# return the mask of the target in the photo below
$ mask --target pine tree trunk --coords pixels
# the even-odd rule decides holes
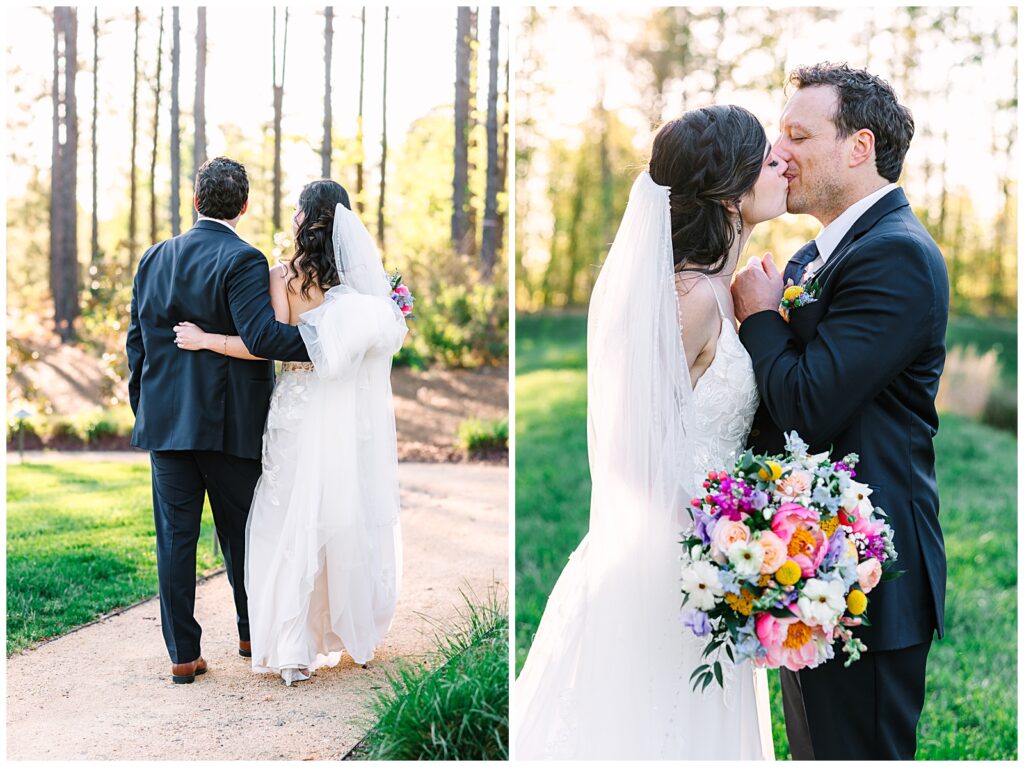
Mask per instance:
[[[468,183],[468,147],[470,84],[470,8],[459,6],[457,13],[456,65],[454,116],[455,135],[454,146],[453,206],[451,232],[452,246],[458,252],[462,252],[467,227],[466,220],[466,202]]]
[[[205,7],[199,7],[197,15],[196,48],[196,75],[194,101],[194,141],[192,181],[194,185],[198,170],[207,158],[206,142],[205,91],[207,48],[207,20]],[[197,220],[198,214],[193,203],[191,206],[193,223]]]
[[[171,171],[170,212],[171,234],[175,237],[181,233],[180,208],[180,111],[178,94],[180,74],[180,25],[179,8],[175,5],[172,9],[172,45],[171,104],[170,149]]]
[[[377,229],[377,238],[379,246],[382,252],[385,248],[385,201],[387,150],[387,95],[388,73],[389,21],[389,7],[385,6],[384,23],[383,73],[382,106],[382,121],[380,177],[380,182],[378,202]]]
[[[53,39],[52,106],[51,182],[49,203],[50,225],[50,246],[49,285],[54,304],[55,331],[60,335],[61,274],[66,247],[61,211],[64,199],[62,185],[64,178],[62,136],[61,128],[63,100],[61,92],[61,63],[63,54],[61,40],[65,33],[65,16],[70,10],[65,7],[55,7],[53,11]]]
[[[498,243],[497,198],[499,183],[499,172],[500,158],[499,154],[497,106],[498,98],[498,57],[500,18],[500,12],[498,6],[492,6],[490,22],[489,69],[487,120],[486,126],[487,136],[487,167],[484,217],[482,227],[482,238],[480,256],[482,281],[488,281],[491,277],[495,265]]]
[[[467,179],[472,179],[476,168],[477,147],[476,130],[478,112],[477,107],[478,73],[477,54],[479,50],[478,19],[478,8],[471,8],[470,17],[469,98],[467,137]],[[477,256],[477,210],[469,181],[467,180],[465,232],[463,238],[465,253],[470,256]]]
[[[138,93],[139,71],[139,37],[141,18],[140,8],[136,6],[134,10],[133,84],[132,91],[132,132],[130,156],[130,193],[128,236],[128,274],[133,275],[137,250],[137,220],[138,216],[137,201],[137,164],[136,160],[138,139]]]
[[[77,8],[57,7],[54,11],[54,77],[52,94],[54,107],[50,214],[51,222],[50,285],[54,303],[55,330],[63,343],[75,340],[74,322],[78,315],[79,275],[77,252],[77,160],[78,129],[75,84],[77,72]]]
[[[366,18],[366,7],[364,6],[361,12],[361,32],[360,55],[358,113],[357,122],[357,155],[356,178],[356,207],[360,216],[364,211],[364,132],[363,128],[364,104],[365,66]]]
[[[509,118],[509,87],[510,83],[509,66],[509,58],[506,57],[504,69],[505,74],[504,99],[500,132],[501,150],[499,165],[499,179],[498,186],[499,192],[507,192],[508,174]],[[504,243],[505,214],[499,209],[496,215],[496,237],[499,249],[503,247]]]
[[[99,33],[98,8],[94,7],[93,32],[93,91],[92,95],[93,107],[91,129],[91,194],[92,200],[91,223],[90,262],[94,266],[99,262],[98,225],[98,175],[97,152],[98,86],[98,45]]]
[[[161,90],[162,58],[162,44],[164,28],[164,9],[161,8],[159,27],[156,70],[156,78],[154,94],[153,140],[149,171],[150,185],[150,202],[149,219],[150,243],[158,242],[157,233],[157,202],[155,180],[158,149]]]
[[[325,10],[325,35],[324,51],[325,73],[324,107],[323,128],[324,132],[321,150],[322,169],[321,174],[323,178],[330,178],[331,172],[332,137],[331,73],[333,38],[333,7],[327,6]]]
[[[277,39],[276,28],[277,11],[275,7],[273,16],[274,62],[274,153],[273,176],[273,200],[272,223],[274,232],[281,231],[282,179],[281,154],[282,132],[281,128],[284,84],[286,64],[289,12],[287,6],[285,10],[280,80],[277,79],[276,53],[276,43]]]

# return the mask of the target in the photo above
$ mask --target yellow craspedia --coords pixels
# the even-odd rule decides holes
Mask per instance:
[[[800,578],[802,574],[800,566],[792,560],[787,560],[774,575],[775,580],[782,585],[794,585]]]
[[[796,285],[794,285],[787,288],[784,292],[783,296],[784,300],[792,301],[798,298],[804,291],[803,287]]]
[[[860,590],[854,589],[849,594],[847,598],[847,605],[848,611],[851,615],[856,616],[863,614],[866,609],[868,600],[864,593]]]
[[[781,466],[777,463],[773,461],[767,461],[766,463],[767,469],[763,468],[759,470],[758,475],[761,480],[768,482],[774,482],[781,478],[782,470]]]

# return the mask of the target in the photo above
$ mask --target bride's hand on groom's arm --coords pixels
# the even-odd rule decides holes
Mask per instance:
[[[732,284],[731,289],[734,302],[734,310],[737,320],[741,323],[748,317],[761,311],[777,311],[784,291],[783,279],[769,253],[762,258],[752,257],[744,268],[738,272]]]
[[[190,351],[207,350],[223,355],[239,359],[254,360],[263,360],[264,358],[254,355],[250,352],[240,337],[221,334],[206,333],[199,327],[193,323],[185,321],[174,326],[175,334],[175,344],[180,349]]]

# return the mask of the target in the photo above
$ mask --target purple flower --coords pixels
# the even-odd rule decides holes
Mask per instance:
[[[683,626],[690,629],[695,636],[702,637],[710,633],[711,627],[706,613],[699,610],[686,610],[681,614],[680,619]]]
[[[752,509],[760,511],[768,504],[769,498],[765,492],[758,490],[754,490],[750,496],[750,505]]]
[[[799,596],[799,592],[796,588],[786,591],[781,594],[779,599],[774,603],[774,607],[779,608],[785,608],[798,600]]]
[[[846,531],[839,527],[836,531],[830,541],[828,550],[820,566],[819,570],[829,570],[833,568],[839,560],[846,547]]]
[[[856,473],[853,468],[847,465],[844,461],[839,461],[834,463],[833,470],[837,472],[846,472],[852,478],[856,477]]]
[[[710,533],[716,520],[704,511],[702,507],[693,507],[692,514],[694,534],[699,537],[704,546],[708,546],[711,542]]]

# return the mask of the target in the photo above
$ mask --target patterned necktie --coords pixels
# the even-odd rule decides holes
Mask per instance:
[[[793,285],[799,285],[807,265],[816,259],[819,254],[815,240],[811,240],[797,251],[788,262],[783,273],[784,282],[788,283],[791,279]]]

